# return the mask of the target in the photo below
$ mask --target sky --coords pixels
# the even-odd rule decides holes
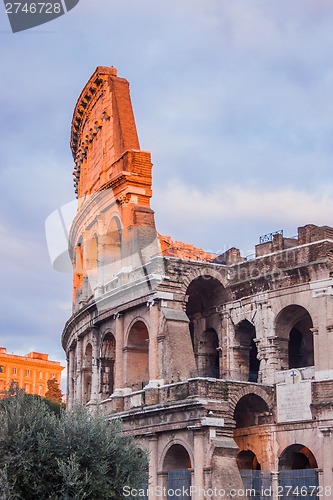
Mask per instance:
[[[305,224],[332,225],[333,201],[333,4],[331,0],[89,0],[80,0],[79,4],[67,14],[39,27],[12,34],[3,3],[0,7],[0,211],[1,313],[0,344],[16,354],[25,354],[32,350],[50,353],[50,359],[66,362],[60,341],[63,326],[71,314],[71,275],[53,271],[49,258],[44,226],[49,214],[75,198],[72,180],[73,161],[69,147],[69,141],[72,113],[81,90],[97,66],[116,66],[119,75],[129,80],[141,149],[151,151],[153,164],[153,206],[158,232],[218,254],[233,246],[240,248],[243,256],[253,254],[260,235],[283,229],[286,236],[297,235],[297,227]]]

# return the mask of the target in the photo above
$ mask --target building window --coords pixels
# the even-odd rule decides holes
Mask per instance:
[[[0,373],[4,373],[4,367],[0,365]]]
[[[17,368],[14,367],[13,370],[13,375],[16,375],[17,373]]]
[[[26,369],[25,374],[28,378],[30,375],[30,369]]]
[[[30,384],[25,384],[25,392],[28,393],[29,393],[30,386],[28,385]]]
[[[39,379],[43,379],[43,373],[41,370],[39,373]]]
[[[38,389],[38,393],[40,397],[42,394],[42,386],[40,385]]]

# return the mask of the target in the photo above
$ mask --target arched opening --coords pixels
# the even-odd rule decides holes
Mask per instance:
[[[237,324],[235,330],[235,335],[236,345],[234,348],[234,360],[236,368],[236,373],[230,378],[253,382],[257,382],[260,364],[258,357],[258,353],[257,346],[255,341],[256,337],[256,331],[254,325],[245,319]]]
[[[104,283],[106,283],[113,279],[116,276],[120,269],[122,264],[122,254],[121,250],[122,246],[122,234],[120,221],[117,217],[113,217],[110,222],[108,226],[105,241],[105,246],[103,263],[104,275]]]
[[[95,288],[98,284],[98,240],[96,235],[95,235],[89,239],[85,242],[85,249],[86,267],[89,283],[91,293],[94,293]]]
[[[225,290],[222,284],[215,278],[206,274],[205,276],[200,276],[191,282],[187,290],[187,297],[186,312],[189,319],[189,331],[192,343],[197,369],[195,373],[191,373],[191,376],[198,376],[219,378],[221,369],[221,351],[219,343],[219,332],[221,335],[220,320],[217,311],[217,307],[221,305],[225,300]]]
[[[255,492],[255,495],[251,495],[254,499],[260,498],[260,492],[265,488],[267,492],[271,484],[270,478],[270,474],[266,472],[261,471],[261,466],[258,461],[256,455],[250,450],[243,450],[238,453],[237,458],[237,463],[243,483],[245,490]]]
[[[243,450],[238,453],[237,458],[237,464],[239,469],[242,470],[260,470],[261,466],[258,461],[256,455],[250,450]]]
[[[236,429],[245,428],[249,427],[256,426],[267,423],[267,419],[269,416],[269,409],[267,403],[259,396],[255,394],[251,393],[242,397],[238,402],[235,408],[234,414],[234,418],[236,423]]]
[[[73,275],[73,302],[75,303],[79,298],[80,294],[82,291],[83,280],[84,268],[84,261],[82,245],[82,238],[80,240],[75,248],[73,266],[74,270]]]
[[[287,486],[292,485],[294,490],[298,489],[299,491],[304,490],[310,491],[310,487],[312,486],[313,496],[310,495],[305,498],[317,498],[318,476],[317,470],[318,466],[316,459],[310,449],[301,444],[293,444],[285,449],[282,453],[279,459],[279,485],[284,491]]]
[[[115,358],[116,342],[114,336],[109,332],[104,336],[101,348],[100,364],[101,376],[101,389],[102,397],[106,397],[110,396],[113,392],[114,388],[114,380]]]
[[[149,335],[147,327],[143,321],[139,320],[133,324],[129,332],[126,350],[127,354],[126,372],[127,380],[127,387],[129,387],[133,390],[140,390],[149,382]]]
[[[311,317],[307,310],[301,306],[297,305],[290,305],[282,310],[277,317],[276,322],[276,333],[279,339],[280,344],[281,362],[281,369],[301,368],[314,365],[314,352],[313,335],[312,331],[313,325]]]
[[[169,493],[174,492],[177,490],[182,492],[184,494],[180,496],[169,494],[167,498],[170,500],[181,500],[190,498],[189,493],[187,496],[186,492],[190,490],[191,484],[191,470],[192,466],[190,457],[185,447],[179,444],[175,444],[170,447],[165,456],[163,466],[163,470],[167,475],[167,482],[166,486]]]
[[[91,393],[92,371],[92,347],[89,342],[86,347],[85,352],[82,369],[83,373],[83,405],[89,402],[91,398]]]
[[[279,459],[279,471],[286,470],[314,469],[318,468],[317,462],[313,454],[310,449],[305,446],[301,444],[293,444],[285,449],[282,453]]]
[[[197,363],[199,375],[205,377],[210,377],[219,378],[220,376],[219,363],[220,365],[219,352],[219,344],[218,337],[216,331],[212,328],[208,328],[203,334],[198,344]]]

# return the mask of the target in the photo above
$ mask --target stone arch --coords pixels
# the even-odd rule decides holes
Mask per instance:
[[[107,330],[102,337],[100,353],[100,381],[101,385],[100,389],[102,397],[107,397],[112,394],[114,389],[115,371],[116,347],[116,341],[115,337],[111,331]]]
[[[74,249],[73,264],[73,270],[74,268],[73,277],[73,288],[77,298],[78,294],[82,291],[83,279],[85,272],[84,260],[83,239],[81,235]]]
[[[234,360],[236,372],[235,376],[232,376],[232,379],[236,379],[253,382],[257,382],[260,364],[258,357],[258,352],[257,345],[255,341],[256,337],[256,330],[254,324],[247,319],[244,319],[235,325],[235,335],[234,339],[236,344],[233,348]]]
[[[274,397],[268,393],[265,389],[259,386],[246,386],[248,387],[243,387],[233,395],[231,396],[229,405],[230,413],[234,416],[235,409],[239,401],[245,396],[253,394],[257,396],[263,400],[266,404],[270,413],[274,405]]]
[[[307,309],[300,305],[296,304],[290,304],[282,309],[277,315],[275,321],[275,331],[279,343],[280,361],[281,369],[301,368],[314,365],[314,346],[312,329],[313,323],[311,316]]]
[[[164,467],[165,459],[170,449],[174,446],[179,446],[185,449],[190,459],[192,468],[194,467],[194,456],[191,448],[189,444],[185,441],[177,438],[178,439],[173,439],[169,442],[167,444],[164,448],[160,456],[159,470],[164,470]]]
[[[219,341],[218,336],[214,328],[209,328],[203,332],[199,341],[197,352],[197,364],[198,372],[199,376],[207,377],[220,378],[220,368]]]
[[[186,290],[186,294],[187,298],[185,310],[189,321],[189,328],[196,365],[196,372],[191,374],[191,376],[208,376],[218,378],[220,377],[220,367],[221,349],[220,349],[222,333],[220,317],[217,311],[219,306],[225,301],[225,289],[221,282],[209,274],[201,274],[190,282]]]
[[[83,405],[89,402],[91,398],[92,385],[92,344],[89,342],[87,342],[84,351],[84,355],[82,367],[83,375]]]
[[[204,267],[206,268],[198,268],[194,269],[189,273],[184,276],[183,280],[181,285],[180,292],[185,298],[187,290],[191,282],[200,277],[208,276],[215,279],[220,282],[220,283],[225,289],[227,285],[227,279],[223,276],[222,276],[220,272],[212,268]]]
[[[284,449],[279,458],[279,484],[283,489],[291,484],[299,490],[309,485],[314,487],[318,487],[318,466],[316,458],[310,449],[302,444],[297,443],[291,445]]]
[[[113,214],[110,219],[107,225],[106,230],[106,234],[104,237],[104,252],[103,259],[104,281],[106,283],[116,276],[122,266],[122,243],[123,245],[122,236],[122,227],[121,222],[119,218],[119,214]]]
[[[183,444],[173,442],[167,449],[164,455],[162,465],[164,487],[169,491],[173,490],[174,491],[178,489],[181,491],[184,489],[190,489],[192,482],[192,477],[193,457],[191,457],[186,446]],[[177,498],[173,496],[170,498]],[[186,498],[182,496],[179,498]]]
[[[85,248],[85,252],[86,270],[90,272],[95,272],[97,271],[98,261],[98,236],[96,232],[93,233],[93,234],[89,236],[89,238],[85,240],[84,244]]]
[[[251,393],[246,395],[241,398],[236,405],[233,415],[236,424],[236,428],[244,428],[261,425],[262,421],[262,417],[267,417],[269,413],[269,408],[266,401],[262,398],[254,393]]]
[[[140,318],[136,318],[130,325],[127,331],[125,349],[124,347],[125,354],[126,386],[134,390],[140,390],[149,382],[149,331],[145,322]]]
[[[286,447],[283,451],[279,457],[279,470],[288,470],[311,469],[317,469],[318,465],[317,461],[314,455],[310,449],[306,446],[302,444],[293,444]]]
[[[241,470],[259,470],[261,469],[261,465],[258,460],[257,456],[252,450],[248,449],[244,450],[240,450],[238,454],[237,455],[236,459],[238,467]]]

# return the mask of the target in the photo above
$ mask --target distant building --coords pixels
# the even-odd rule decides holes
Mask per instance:
[[[44,396],[47,391],[47,381],[54,378],[60,385],[61,373],[64,368],[58,361],[51,361],[48,354],[36,352],[31,352],[24,356],[7,353],[6,348],[0,346],[0,391],[6,390],[12,381],[17,382],[20,388],[24,389],[26,393]]]
[[[71,145],[75,161],[74,180],[78,201],[78,211],[70,231],[70,247],[73,266],[73,313],[63,330],[62,343],[68,359],[67,405],[70,409],[76,402],[99,408],[111,419],[121,417],[125,431],[137,437],[150,451],[149,500],[160,499],[157,488],[184,491],[193,486],[191,500],[209,498],[253,498],[260,499],[333,497],[333,227],[309,225],[298,228],[297,236],[287,239],[281,231],[262,236],[253,256],[244,258],[237,248],[231,248],[221,255],[214,255],[157,233],[150,203],[152,182],[150,153],[140,149],[127,81],[118,77],[115,68],[99,67],[82,91],[73,115]],[[236,492],[246,487],[256,494],[247,495]],[[215,488],[222,493],[211,496]],[[168,500],[177,498],[170,493]]]

